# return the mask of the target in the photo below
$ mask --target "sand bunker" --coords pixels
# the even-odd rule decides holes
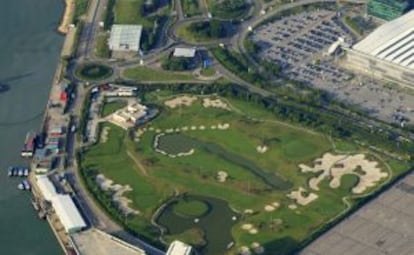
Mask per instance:
[[[228,173],[224,171],[219,171],[217,174],[217,178],[218,182],[224,183],[227,179],[228,177]]]
[[[312,202],[318,198],[318,195],[314,193],[310,193],[306,196],[303,195],[306,191],[307,190],[302,187],[298,187],[300,188],[296,191],[292,191],[291,193],[287,194],[287,198],[288,197],[296,201],[296,203],[300,205],[305,206]]]
[[[264,208],[265,211],[267,212],[271,212],[275,210],[276,208],[274,206],[270,205],[266,205]]]
[[[297,209],[297,205],[293,204],[289,204],[291,205],[288,205],[288,208],[292,210],[293,210]]]
[[[165,105],[173,109],[179,106],[191,106],[197,99],[197,97],[193,96],[181,96],[164,102]]]
[[[110,128],[111,127],[105,126],[102,130],[100,138],[100,142],[102,143],[106,143],[108,139],[108,136]]]
[[[229,110],[231,110],[229,106],[224,102],[220,99],[216,99],[204,98],[203,101],[203,107],[208,108],[210,107],[223,109],[231,111]]]
[[[122,213],[122,214],[126,215],[133,214],[137,214],[141,213],[137,210],[132,209],[129,205],[132,201],[122,195],[126,192],[131,191],[132,191],[132,188],[128,185],[113,184],[112,180],[107,178],[102,174],[98,174],[95,179],[96,182],[101,191],[112,191],[112,201]]]
[[[341,177],[347,174],[352,174],[359,177],[359,181],[356,186],[351,189],[354,194],[360,194],[364,192],[369,188],[374,186],[382,179],[388,176],[387,172],[382,172],[378,166],[378,162],[366,159],[364,154],[348,155],[333,155],[327,152],[323,157],[314,161],[314,166],[310,167],[302,164],[300,166],[302,172],[312,172],[316,173],[321,172],[318,176],[310,179],[309,186],[314,190],[319,190],[318,184],[327,177],[331,178],[329,186],[332,188],[337,188],[341,186]]]
[[[244,230],[249,230],[253,228],[253,225],[251,224],[244,224],[240,227]]]
[[[266,146],[257,146],[256,148],[257,152],[262,154],[268,151],[268,147]]]

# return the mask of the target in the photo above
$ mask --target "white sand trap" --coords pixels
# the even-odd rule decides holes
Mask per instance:
[[[106,126],[102,129],[100,140],[101,143],[106,143],[108,139],[108,135],[110,130],[110,127]]]
[[[155,132],[157,133],[161,133],[161,129],[156,129]]]
[[[360,194],[364,192],[369,188],[375,186],[381,179],[385,178],[389,175],[378,167],[378,162],[367,160],[364,154],[348,155],[333,155],[327,152],[323,157],[316,160],[314,166],[310,167],[302,164],[299,166],[303,172],[321,172],[318,176],[310,179],[309,186],[314,190],[319,190],[318,184],[324,179],[328,177],[332,178],[329,185],[332,188],[340,188],[342,175],[343,176],[350,173],[359,177],[359,181],[355,187],[353,187],[352,192],[356,194]]]
[[[251,209],[245,209],[244,212],[246,214],[253,214],[254,211]]]
[[[188,131],[188,127],[186,126],[185,126],[181,128],[181,131]]]
[[[240,227],[244,230],[249,230],[253,228],[253,225],[251,224],[244,224]]]
[[[203,101],[203,107],[207,108],[211,107],[218,108],[226,110],[231,110],[229,106],[224,102],[220,99],[216,99],[204,98]]]
[[[289,204],[291,205],[288,205],[288,208],[292,210],[293,210],[297,209],[297,205],[293,204]]]
[[[199,126],[199,130],[205,130],[205,126],[201,125]]]
[[[213,125],[209,128],[211,128],[213,130],[217,129],[217,126]]]
[[[298,187],[300,188],[296,191],[292,191],[291,193],[287,194],[287,198],[288,197],[296,201],[296,203],[301,204],[299,205],[305,206],[312,202],[318,198],[318,195],[314,193],[310,193],[306,196],[305,196],[302,194],[307,190],[302,187]]]
[[[243,245],[240,249],[240,253],[238,254],[243,255],[251,255],[250,249],[248,247],[244,246]]]
[[[280,203],[278,202],[274,202],[273,201],[272,206],[276,208],[280,207]]]
[[[222,124],[218,124],[217,126],[217,129],[221,130],[225,130],[229,128],[230,126],[230,124],[226,123]]]
[[[257,152],[262,154],[268,151],[268,147],[266,146],[257,146],[256,148]]]
[[[174,109],[175,108],[181,106],[191,106],[197,99],[197,97],[193,96],[181,96],[170,100],[165,101],[164,104],[170,108]]]
[[[255,228],[253,228],[249,230],[249,234],[257,234],[258,232],[259,231]]]
[[[190,130],[191,129],[192,130],[196,130],[198,128],[195,126],[191,126]]]
[[[275,210],[276,208],[271,205],[266,205],[264,208],[265,211],[267,212],[271,212]]]

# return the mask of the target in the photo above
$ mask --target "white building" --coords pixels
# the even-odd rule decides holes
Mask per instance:
[[[47,175],[36,175],[36,181],[37,185],[41,192],[45,200],[51,202],[52,198],[57,194],[55,187],[49,179]]]
[[[347,50],[347,60],[348,66],[356,70],[362,70],[370,75],[398,82],[402,82],[411,86],[414,81],[414,10],[404,15],[379,27],[364,39]]]
[[[64,228],[66,232],[70,234],[81,230],[87,226],[85,222],[80,214],[78,209],[74,203],[70,195],[66,194],[61,194],[57,193],[54,185],[49,179],[47,175],[37,175],[36,178],[37,187],[38,187],[45,200],[51,202],[53,208],[60,221]]]
[[[111,29],[110,37],[109,42],[109,48],[114,51],[132,51],[139,52],[140,41],[142,32],[142,25],[113,25]]]
[[[87,226],[85,222],[79,212],[70,195],[56,194],[52,199],[52,205],[56,213],[66,232],[70,234],[79,231],[83,229]]]
[[[104,95],[108,97],[129,97],[136,96],[138,91],[139,90],[135,87],[116,87],[114,86],[112,90],[106,91],[105,91]]]
[[[192,251],[192,247],[180,241],[176,240],[170,244],[170,245],[166,253],[166,255],[190,255]]]
[[[114,124],[119,126],[125,129],[135,126],[140,119],[146,116],[148,111],[147,107],[138,103],[132,103],[134,104],[130,104],[126,107],[117,111],[110,116],[110,121]]]
[[[174,49],[173,56],[176,57],[194,58],[196,53],[196,49],[194,48],[182,48],[178,47]]]

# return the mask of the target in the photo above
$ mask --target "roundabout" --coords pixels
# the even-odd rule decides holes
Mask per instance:
[[[87,64],[82,64],[77,67],[76,68],[74,73],[77,78],[81,80],[88,81],[98,81],[106,79],[112,76],[113,72],[113,70],[111,67],[97,63],[85,63]]]

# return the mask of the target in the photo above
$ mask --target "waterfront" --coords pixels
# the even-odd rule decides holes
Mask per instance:
[[[57,63],[60,50],[64,38],[55,32],[63,11],[63,1],[49,0],[38,1],[26,0],[4,0],[0,12],[0,66],[0,83],[8,85],[10,90],[0,94],[0,167],[1,171],[0,176],[0,200],[2,204],[0,208],[1,224],[0,246],[3,253],[12,255],[16,254],[63,254],[48,224],[39,220],[30,203],[30,194],[19,191],[16,187],[18,180],[8,178],[5,170],[8,165],[25,163],[19,158],[19,152],[27,130],[38,130],[41,124],[44,109]]]

